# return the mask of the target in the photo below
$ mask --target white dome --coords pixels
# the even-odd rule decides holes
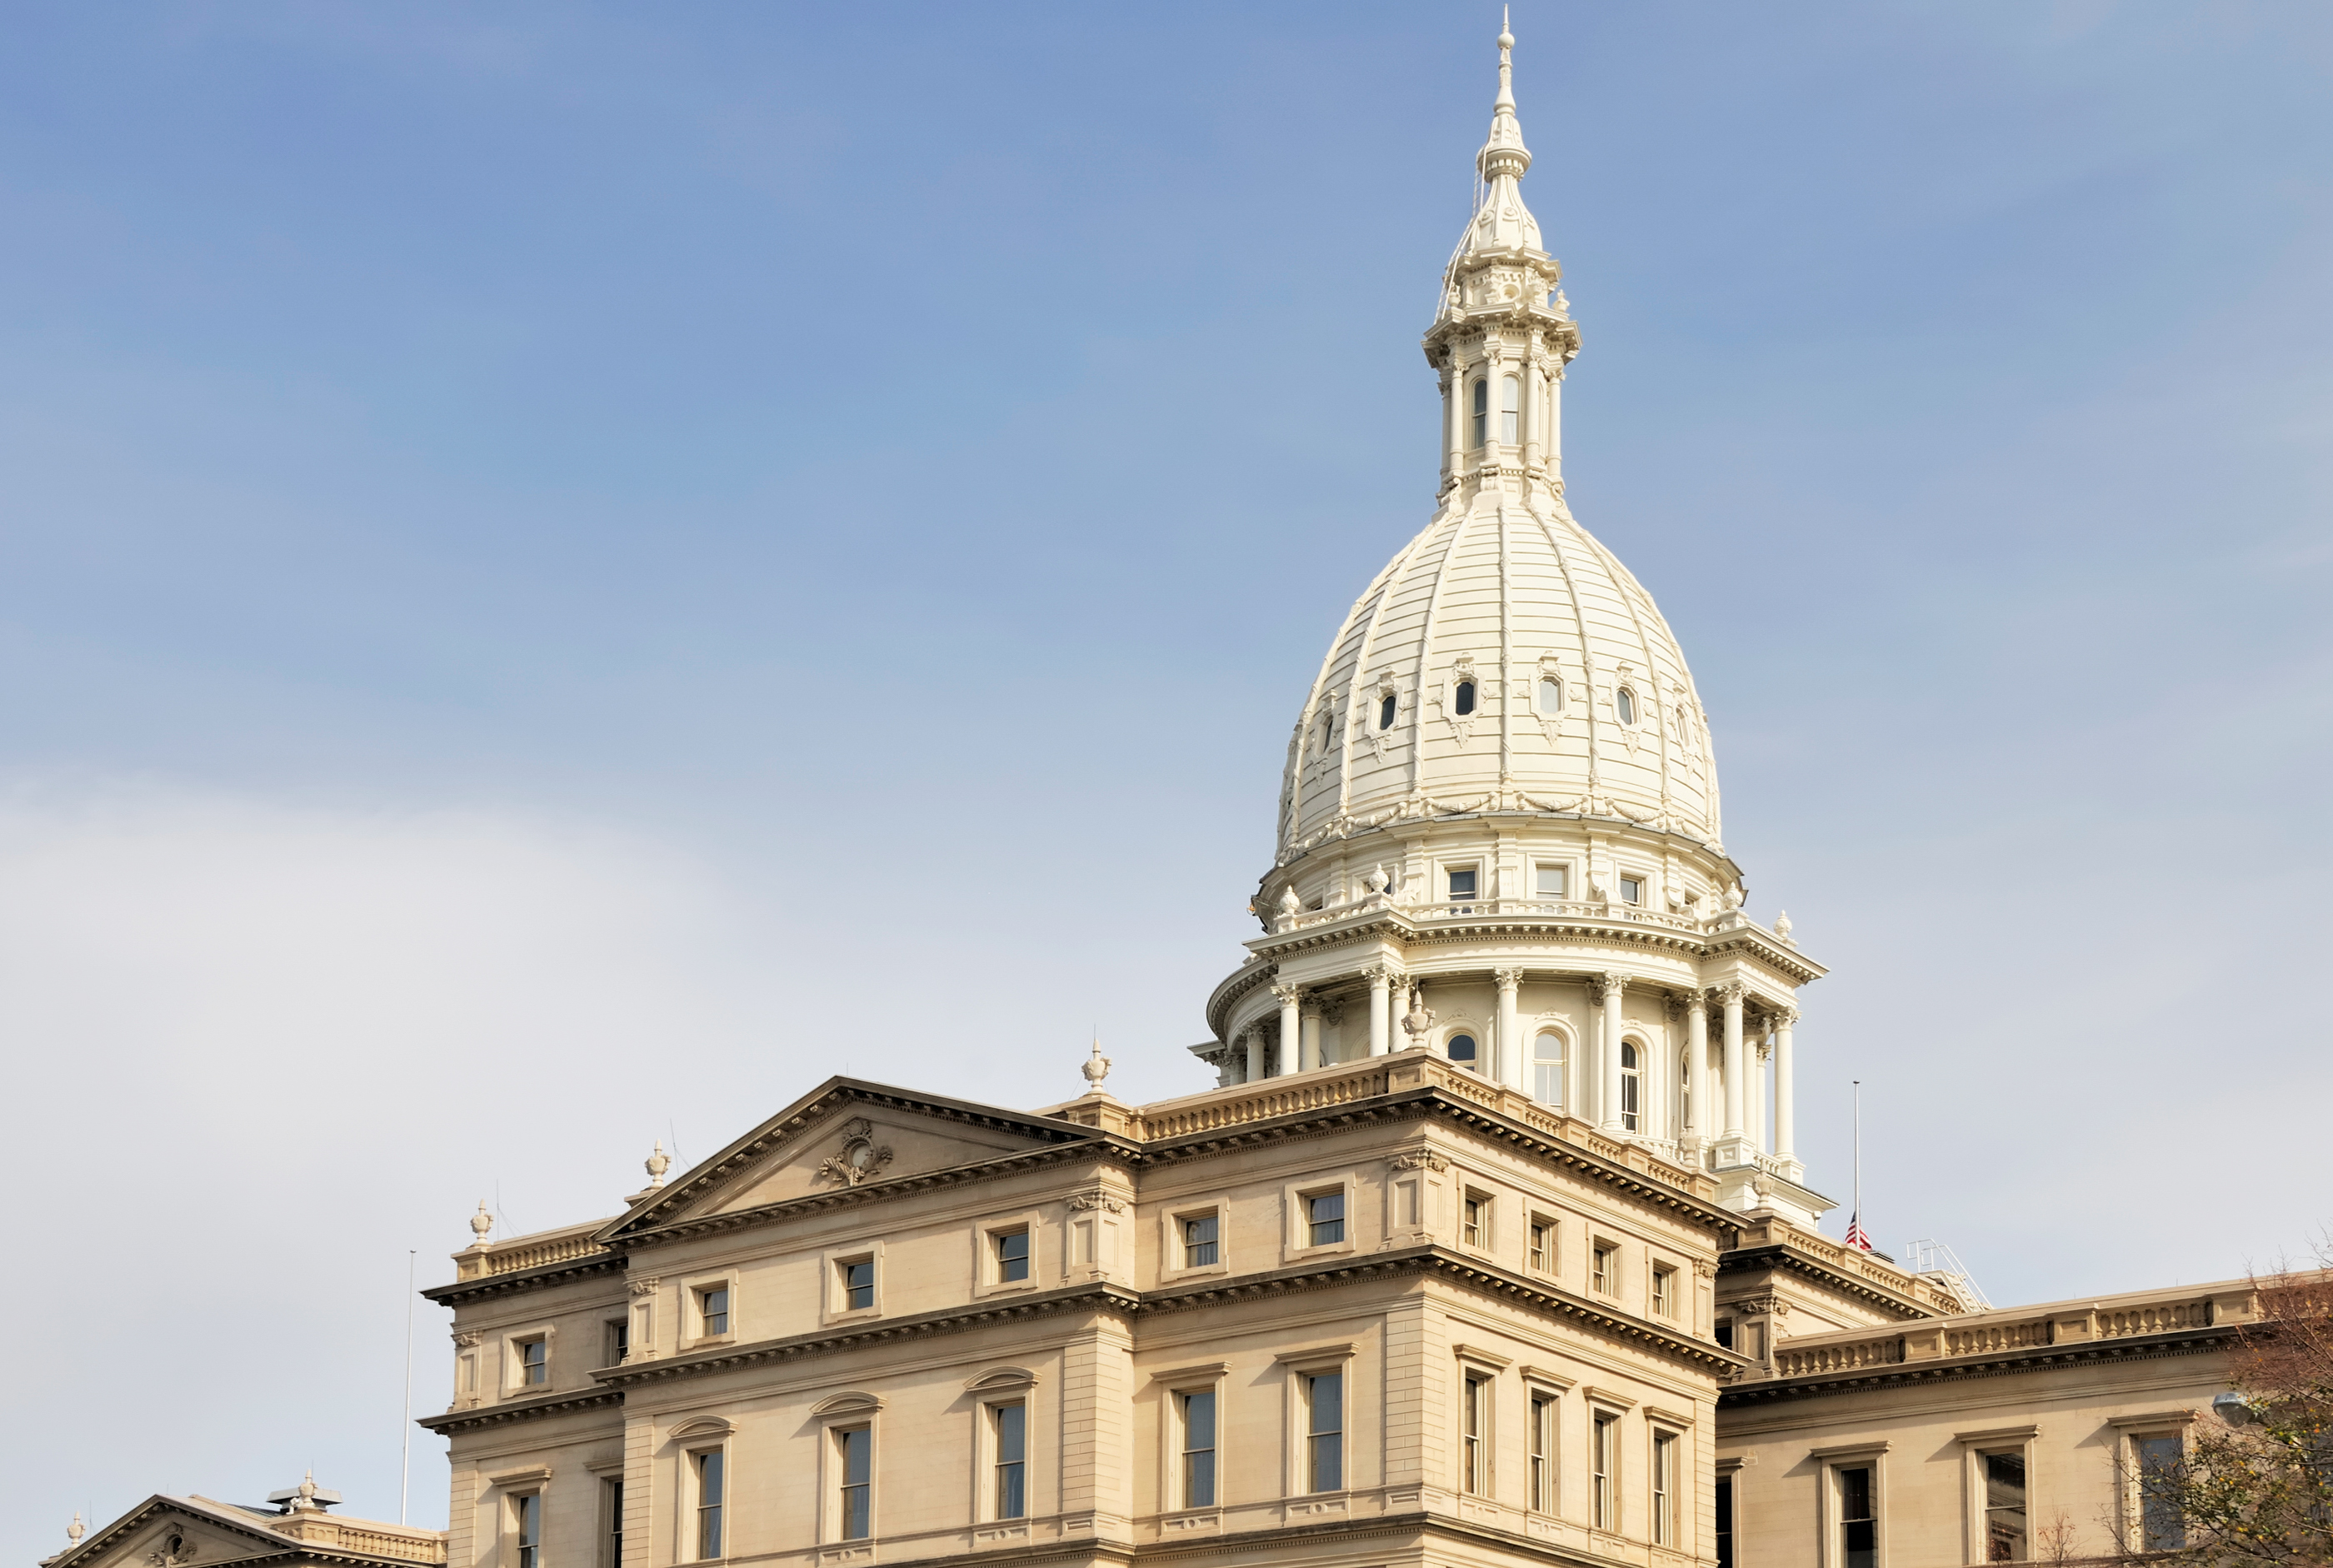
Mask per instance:
[[[1544,493],[1445,509],[1373,582],[1347,615],[1309,695],[1291,741],[1282,799],[1280,862],[1285,864],[1321,842],[1400,817],[1516,811],[1616,819],[1688,837],[1721,851],[1717,787],[1706,722],[1678,644],[1651,598],[1618,560]]]

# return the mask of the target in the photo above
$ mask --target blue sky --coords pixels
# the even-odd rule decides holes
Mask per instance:
[[[1494,80],[1490,6],[14,6],[0,101],[0,1028],[22,1092],[1,1115],[33,1203],[22,1256],[63,1281],[8,1303],[39,1438],[6,1468],[12,1553],[45,1555],[73,1506],[107,1516],[154,1489],[254,1499],[311,1465],[361,1514],[394,1515],[405,1258],[440,1279],[481,1195],[524,1230],[611,1211],[654,1136],[701,1154],[836,1070],[1029,1105],[1068,1096],[1096,1025],[1130,1097],[1195,1088],[1200,1003],[1245,934],[1288,726],[1345,605],[1430,509],[1435,390],[1416,346],[1465,205]],[[1515,10],[1527,185],[1586,337],[1565,397],[1572,505],[1656,594],[1695,668],[1755,915],[1784,909],[1832,975],[1805,996],[1800,1124],[1814,1184],[1845,1197],[1848,1080],[1865,1081],[1867,1217],[1884,1246],[1941,1236],[2004,1303],[2242,1274],[2333,1219],[2320,1163],[2328,851],[2333,14],[2311,5],[1528,5]],[[443,1323],[423,1313],[417,1408],[446,1400]],[[444,1467],[420,1440],[413,1517],[443,1517]]]

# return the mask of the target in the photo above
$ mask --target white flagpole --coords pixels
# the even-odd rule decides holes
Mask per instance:
[[[1853,1082],[1853,1174],[1852,1222],[1858,1230],[1863,1230],[1859,1224],[1860,1206],[1860,1151],[1859,1080]]]
[[[405,1366],[403,1419],[401,1429],[399,1525],[407,1524],[409,1489],[409,1454],[412,1426],[410,1409],[413,1352],[413,1303],[417,1249],[408,1249],[408,1282],[406,1294]]]

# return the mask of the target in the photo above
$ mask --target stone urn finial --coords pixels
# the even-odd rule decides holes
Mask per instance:
[[[494,1226],[494,1219],[488,1210],[486,1201],[482,1198],[479,1202],[476,1213],[470,1217],[468,1223],[474,1233],[475,1244],[482,1246],[485,1244]]]
[[[1410,989],[1410,1008],[1401,1020],[1402,1027],[1410,1037],[1413,1044],[1421,1044],[1420,1038],[1433,1024],[1435,1015],[1433,1011],[1425,1007],[1422,996],[1422,986],[1413,986]]]
[[[77,1545],[87,1531],[81,1514],[77,1509],[65,1532],[69,1540],[73,1545]]]
[[[651,1156],[644,1162],[644,1168],[650,1179],[650,1190],[660,1188],[664,1184],[666,1175],[672,1163],[670,1157],[662,1150],[660,1140],[656,1140]]]
[[[1779,913],[1773,926],[1774,935],[1781,940],[1786,943],[1790,942],[1792,926],[1786,910]]]
[[[1381,863],[1372,869],[1363,879],[1365,889],[1371,897],[1380,897],[1384,895],[1391,880]]]
[[[1091,1092],[1102,1092],[1102,1085],[1112,1066],[1112,1061],[1101,1054],[1098,1036],[1092,1042],[1089,1057],[1080,1066]]]

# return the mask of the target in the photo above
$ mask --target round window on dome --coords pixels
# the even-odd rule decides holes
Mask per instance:
[[[1615,698],[1616,715],[1620,724],[1633,726],[1637,721],[1636,701],[1633,692],[1626,687],[1617,688]]]
[[[1450,1035],[1445,1048],[1447,1058],[1474,1071],[1477,1065],[1477,1043],[1473,1035],[1462,1033]]]
[[[1562,705],[1562,687],[1560,680],[1552,678],[1543,678],[1538,684],[1537,698],[1539,712],[1551,717],[1560,713]]]
[[[1475,684],[1471,680],[1459,682],[1455,689],[1454,700],[1454,708],[1456,715],[1462,717],[1472,715],[1475,711],[1476,695]]]
[[[1397,710],[1397,697],[1393,694],[1388,693],[1383,697],[1379,707],[1379,730],[1389,730],[1394,725]]]

